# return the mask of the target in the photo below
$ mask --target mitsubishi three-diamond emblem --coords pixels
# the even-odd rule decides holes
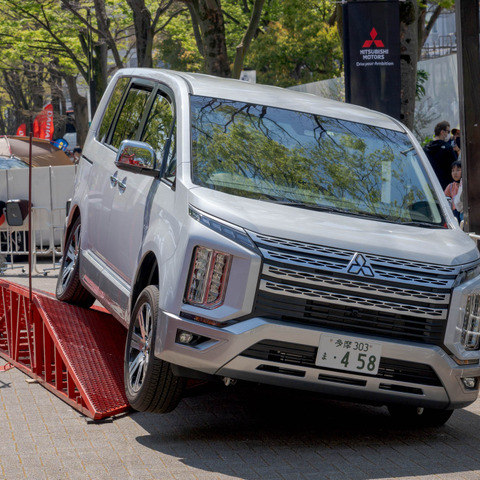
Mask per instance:
[[[355,253],[347,268],[347,272],[353,274],[366,276],[374,278],[375,274],[367,259],[361,254]]]

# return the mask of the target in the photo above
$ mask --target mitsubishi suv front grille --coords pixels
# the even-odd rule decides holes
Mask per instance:
[[[403,260],[282,239],[248,232],[262,254],[263,264],[255,306],[254,315],[287,322],[295,322],[348,332],[440,345],[443,341],[452,289],[460,268]]]

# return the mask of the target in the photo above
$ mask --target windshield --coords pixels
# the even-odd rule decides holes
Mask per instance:
[[[195,184],[234,195],[287,204],[294,206],[377,218],[385,221],[443,227],[445,222],[438,205],[436,196],[424,169],[406,133],[399,132],[344,120],[266,106],[221,99],[193,96],[191,100],[192,110],[192,177]]]

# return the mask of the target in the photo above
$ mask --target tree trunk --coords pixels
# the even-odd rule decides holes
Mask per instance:
[[[144,0],[126,0],[131,9],[133,14],[135,33],[136,41],[137,61],[138,67],[152,68],[153,64],[152,54],[153,50],[152,18],[150,12],[146,6]]]
[[[263,7],[265,0],[255,0],[252,10],[251,18],[247,29],[240,43],[236,48],[236,54],[234,62],[233,74],[233,78],[240,78],[241,72],[243,68],[245,57],[251,42],[260,22]]]
[[[109,50],[107,44],[104,43],[97,46],[96,51],[95,73],[97,80],[97,89],[99,96],[97,97],[99,101],[108,84],[108,58]]]
[[[199,24],[199,10],[198,1],[186,1],[186,2],[191,18],[194,35],[197,47],[199,52],[202,57],[205,55],[202,35]]]
[[[195,0],[198,6],[199,25],[203,41],[205,68],[207,73],[222,77],[231,77],[231,71],[227,53],[224,21],[220,0]]]
[[[427,23],[425,21],[426,16],[427,12],[426,6],[419,6],[418,25],[418,50],[417,55],[419,60],[421,57],[422,49],[435,23],[443,9],[443,6],[437,5],[434,10]]]
[[[66,108],[65,107],[66,103],[64,97],[62,87],[62,79],[58,73],[58,65],[55,66],[55,71],[50,70],[50,78],[49,82],[54,116],[54,138],[62,138],[65,132],[66,117],[65,112]]]
[[[11,125],[11,121],[7,127],[8,130],[3,130],[7,133],[12,134],[16,132],[16,128],[24,122],[28,128],[30,120],[30,114],[29,116],[30,107],[29,103],[22,88],[17,87],[22,84],[19,73],[15,70],[8,71],[3,69],[2,73],[4,80],[3,86],[9,97],[14,119],[13,121],[14,125]],[[15,131],[9,130],[14,127]]]
[[[98,26],[99,42],[102,45],[106,44],[111,51],[117,68],[122,68],[123,64],[120,57],[116,43],[112,36],[110,29],[110,20],[107,15],[105,7],[105,0],[94,0],[95,12]],[[103,42],[100,42],[100,38],[103,38]]]
[[[418,22],[419,14],[418,5],[416,0],[407,0],[400,3],[400,55],[401,59],[400,63],[401,67],[401,110],[400,119],[409,129],[413,129],[415,109],[416,89],[416,80],[418,56]]]
[[[88,120],[88,107],[87,98],[80,95],[77,88],[76,76],[67,75],[64,77],[68,88],[70,97],[75,115],[75,119],[77,136],[77,144],[82,147],[83,147],[89,127]]]

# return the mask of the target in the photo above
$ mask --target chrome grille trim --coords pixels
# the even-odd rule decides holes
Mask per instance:
[[[444,266],[387,257],[317,245],[248,232],[262,255],[263,263],[253,315],[274,319],[278,321],[297,323],[346,332],[365,334],[426,344],[442,345],[445,332],[453,286],[464,265]]]
[[[309,272],[295,270],[291,268],[274,266],[265,264],[262,271],[263,276],[280,279],[291,282],[301,282],[302,284],[313,285],[324,288],[333,288],[344,291],[353,292],[358,295],[362,294],[369,295],[375,294],[376,295],[396,299],[415,299],[422,302],[426,302],[438,304],[450,303],[450,293],[440,293],[429,291],[422,291],[411,288],[399,287],[377,283],[373,283],[357,281]]]
[[[354,308],[361,308],[374,311],[381,310],[386,313],[419,316],[423,318],[440,319],[447,319],[447,311],[444,305],[435,308],[431,308],[408,304],[408,305],[385,300],[331,292],[299,286],[288,285],[274,282],[262,279],[260,283],[260,290],[292,297],[309,299],[327,303],[333,303]]]
[[[345,271],[355,252],[316,245],[257,234],[249,231],[248,233],[259,249],[266,260],[313,269],[320,269],[332,272]],[[451,288],[460,270],[460,266],[444,266],[393,258],[363,253],[362,255],[369,261],[375,272],[375,278],[416,285],[435,288]]]

